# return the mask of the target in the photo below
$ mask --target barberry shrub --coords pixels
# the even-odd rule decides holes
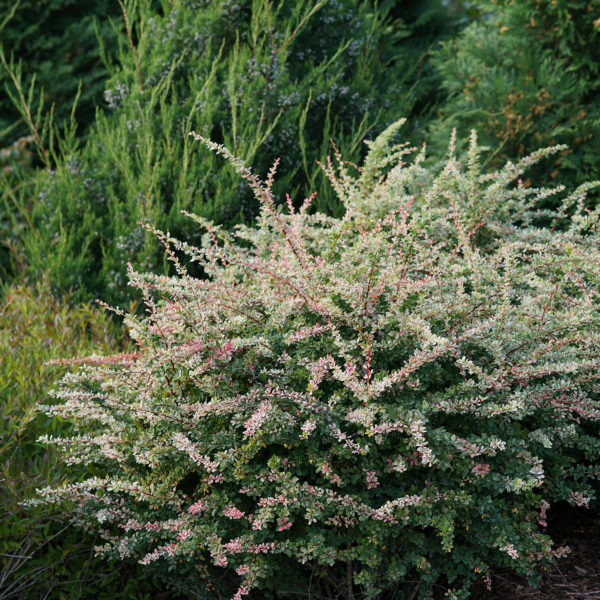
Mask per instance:
[[[467,156],[457,158],[452,147],[446,168],[436,175],[422,168],[423,153],[406,162],[407,147],[389,147],[396,124],[371,144],[366,160],[356,173],[338,157],[324,166],[347,212],[341,220],[308,211],[310,197],[298,210],[276,207],[271,191],[275,168],[264,183],[221,145],[205,143],[228,158],[251,186],[263,206],[255,228],[239,227],[233,235],[195,216],[207,234],[198,248],[152,228],[178,269],[174,278],[130,271],[130,283],[144,292],[147,316],[124,315],[137,349],[130,354],[79,359],[80,371],[63,379],[46,411],[76,420],[82,435],[66,440],[47,440],[67,449],[68,461],[92,464],[98,475],[73,484],[41,490],[41,502],[72,498],[79,522],[105,538],[99,552],[148,564],[163,561],[166,569],[198,568],[209,589],[215,572],[225,569],[237,600],[256,588],[274,589],[284,597],[299,590],[323,597],[372,598],[393,589],[400,598],[431,598],[435,582],[443,582],[452,598],[468,598],[470,585],[499,567],[510,567],[534,582],[537,571],[561,554],[545,531],[546,514],[557,499],[584,506],[596,499],[600,452],[598,380],[600,332],[598,215],[583,211],[585,188],[564,199],[554,234],[542,226],[549,215],[536,209],[550,191],[525,189],[517,180],[524,167],[561,149],[551,148],[494,173],[481,172],[475,135]],[[203,268],[204,279],[192,278],[179,258],[183,254]]]

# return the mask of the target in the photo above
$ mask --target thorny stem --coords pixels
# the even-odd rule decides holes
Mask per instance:
[[[553,297],[557,290],[561,282],[559,281],[558,281],[549,295],[548,299],[543,309],[539,322],[537,329],[538,333],[541,330],[547,310],[551,302]]]
[[[346,563],[347,568],[346,579],[347,586],[348,600],[354,600],[353,589],[352,563],[352,560],[347,560],[347,565]]]
[[[368,341],[367,355],[366,378],[367,387],[369,387],[372,373],[371,370],[372,347],[372,336],[373,335],[369,334]]]

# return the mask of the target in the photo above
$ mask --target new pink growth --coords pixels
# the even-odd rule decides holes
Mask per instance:
[[[328,324],[324,326],[317,323],[313,327],[309,327],[301,328],[293,334],[287,338],[288,343],[292,343],[311,337],[315,336],[332,329],[332,325]]]
[[[231,554],[238,554],[244,551],[244,549],[240,538],[235,538],[224,544],[224,547],[227,552]]]
[[[244,425],[244,436],[249,437],[255,434],[268,418],[272,407],[271,399],[266,399],[261,402],[256,410]]]
[[[482,477],[488,474],[490,470],[489,464],[476,464],[472,469],[473,473],[478,476]]]
[[[180,541],[182,541],[191,536],[191,531],[187,530],[183,530],[177,535],[177,539]]]
[[[288,517],[285,517],[281,519],[278,519],[278,524],[277,531],[283,531],[290,528],[291,527],[293,523],[289,521]]]
[[[241,600],[241,598],[249,593],[249,588],[246,584],[242,584],[238,589],[232,600]]]
[[[198,500],[198,501],[191,505],[188,509],[188,513],[193,515],[197,515],[201,513],[207,509],[207,507],[202,500]]]
[[[215,559],[215,563],[217,566],[221,566],[223,567],[227,566],[228,562],[228,561],[226,557],[222,555],[218,555]]]
[[[379,486],[381,484],[380,483],[375,472],[373,471],[370,471],[366,472],[366,485],[367,489],[373,489]]]
[[[240,519],[244,517],[245,513],[241,511],[236,507],[232,505],[227,505],[223,511],[224,516],[228,517],[232,519]]]

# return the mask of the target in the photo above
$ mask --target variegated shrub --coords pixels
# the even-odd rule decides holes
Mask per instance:
[[[444,581],[450,598],[467,598],[472,582],[505,565],[531,578],[561,553],[545,532],[547,513],[558,499],[582,506],[595,501],[598,481],[600,328],[598,214],[584,211],[586,186],[567,197],[556,215],[535,208],[551,191],[526,188],[517,179],[528,164],[559,149],[548,149],[492,174],[481,171],[475,135],[468,155],[457,159],[451,146],[448,164],[437,174],[423,166],[423,152],[406,164],[409,148],[389,146],[398,123],[373,142],[361,169],[334,160],[324,167],[347,210],[342,220],[311,213],[309,199],[298,210],[281,208],[270,193],[275,168],[263,183],[223,148],[204,142],[229,158],[253,188],[263,207],[256,227],[226,232],[196,217],[207,233],[200,249],[155,230],[180,274],[171,278],[130,272],[130,282],[145,293],[147,316],[125,315],[137,352],[126,355],[81,359],[81,369],[63,379],[47,412],[77,420],[81,437],[50,442],[65,446],[69,461],[90,463],[99,475],[69,486],[42,490],[43,501],[72,497],[80,523],[104,536],[101,552],[176,569],[195,565],[210,588],[212,575],[225,568],[237,599],[257,588],[273,588],[285,598],[292,586],[320,597],[370,598],[395,588],[398,597],[430,598],[434,582]],[[186,274],[183,257],[200,264],[206,277],[195,279]]]

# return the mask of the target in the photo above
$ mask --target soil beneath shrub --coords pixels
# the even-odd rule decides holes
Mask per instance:
[[[484,586],[475,586],[472,593],[473,600],[600,600],[600,510],[576,509],[566,505],[553,508],[548,530],[557,547],[566,545],[572,550],[567,556],[556,561],[555,565],[544,576],[540,585],[537,589],[530,587],[523,578],[509,571],[499,572],[492,578],[492,591],[487,591]]]

